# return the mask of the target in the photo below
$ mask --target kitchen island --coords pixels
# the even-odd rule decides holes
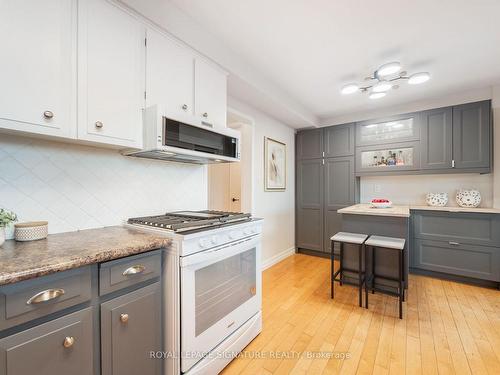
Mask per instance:
[[[408,279],[410,252],[409,229],[410,207],[402,205],[396,205],[389,208],[373,208],[368,204],[357,204],[338,210],[338,213],[342,214],[342,231],[372,235],[402,238],[406,240],[404,252],[405,253],[404,270],[405,287],[408,288]],[[376,273],[382,275],[397,277],[398,267],[398,256],[392,256],[394,250],[379,249],[376,261]],[[357,251],[346,251],[345,256],[346,266],[351,267],[351,262],[355,262]],[[369,251],[366,256],[370,257]],[[368,258],[368,262],[372,261]]]

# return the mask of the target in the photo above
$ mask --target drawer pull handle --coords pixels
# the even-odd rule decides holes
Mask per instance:
[[[449,241],[449,245],[456,246],[460,246],[460,243],[452,241]]]
[[[133,266],[128,268],[124,271],[122,275],[125,276],[127,276],[139,274],[143,273],[145,271],[146,267],[142,265],[135,265]]]
[[[122,314],[120,314],[120,321],[124,324],[126,324],[127,323],[129,319],[129,315],[124,313]]]
[[[70,348],[74,345],[75,339],[74,337],[70,336],[65,338],[63,342],[63,346],[66,348]]]
[[[49,289],[38,293],[31,297],[26,303],[27,305],[43,303],[57,298],[65,294],[65,291],[62,289]]]

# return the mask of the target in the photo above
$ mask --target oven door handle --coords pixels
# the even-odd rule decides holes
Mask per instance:
[[[203,263],[214,263],[219,260],[241,253],[254,247],[259,246],[260,242],[260,234],[240,241],[227,244],[210,250],[202,251],[198,253],[180,258],[180,267],[183,268]]]

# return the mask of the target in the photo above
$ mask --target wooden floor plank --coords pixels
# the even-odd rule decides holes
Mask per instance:
[[[396,374],[500,374],[500,291],[410,274],[407,300],[404,304],[404,319],[398,319],[398,306],[396,298],[380,294],[370,295],[370,309],[358,308],[357,288],[345,285],[335,287],[335,299],[330,299],[330,264],[328,259],[298,254],[287,258],[263,272],[263,332],[245,348],[241,356],[233,361],[223,370],[223,374]]]

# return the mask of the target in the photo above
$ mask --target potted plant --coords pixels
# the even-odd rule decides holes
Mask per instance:
[[[17,218],[16,214],[10,211],[8,211],[2,208],[0,208],[0,246],[2,246],[5,241],[5,227],[11,223],[17,220]]]

